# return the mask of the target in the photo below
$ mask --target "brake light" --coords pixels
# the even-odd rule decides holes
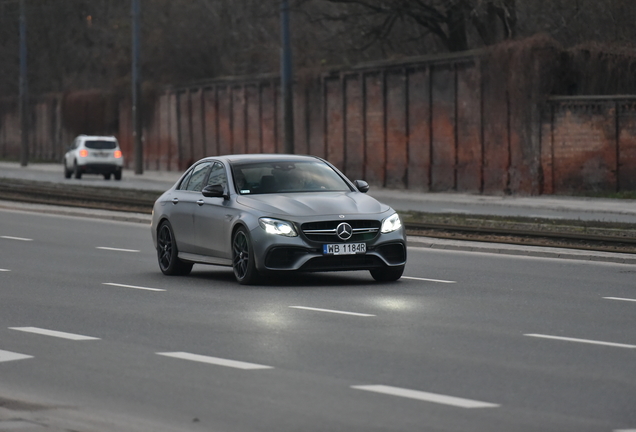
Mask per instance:
[[[119,150],[114,151],[114,154],[113,154],[115,158],[121,158],[122,156],[122,152]]]
[[[79,156],[82,157],[88,157],[89,151],[85,149],[81,149],[79,152]]]

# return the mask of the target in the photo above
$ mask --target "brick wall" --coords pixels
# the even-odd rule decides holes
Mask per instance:
[[[294,87],[295,153],[326,157],[352,179],[365,179],[374,186],[422,191],[452,191],[494,194],[542,194],[636,189],[636,97],[556,97],[542,103],[531,94],[544,92],[544,75],[551,56],[531,56],[522,82],[503,65],[476,52],[367,65],[310,77],[299,77]],[[204,84],[163,90],[144,111],[144,169],[181,171],[203,156],[236,153],[271,153],[283,151],[279,80],[273,76],[208,81]],[[94,92],[81,95],[49,95],[34,102],[30,147],[31,159],[58,161],[74,134],[114,133],[118,136],[129,168],[135,166],[130,102]],[[20,139],[16,101],[0,101],[0,158],[19,159]]]
[[[636,96],[619,96],[617,97],[567,97],[552,98],[545,108],[541,130],[541,161],[543,174],[543,184],[542,193],[555,193],[564,194],[588,191],[609,192],[636,189]]]

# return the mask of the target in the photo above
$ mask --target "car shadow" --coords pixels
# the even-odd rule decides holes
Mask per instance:
[[[392,285],[385,283],[379,283],[373,280],[367,271],[323,273],[296,273],[284,274],[274,273],[262,275],[259,283],[248,286],[240,285],[236,282],[233,272],[230,270],[219,271],[199,270],[194,269],[188,278],[204,280],[213,280],[231,283],[235,283],[238,287],[287,287],[292,288],[315,287],[327,288],[349,286],[379,286]]]

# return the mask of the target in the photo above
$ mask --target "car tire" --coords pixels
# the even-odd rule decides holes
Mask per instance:
[[[79,168],[77,164],[77,161],[74,161],[73,167],[73,171],[75,179],[81,179],[82,175],[82,173]]]
[[[72,177],[73,171],[68,169],[66,165],[66,161],[63,162],[64,168],[64,176],[66,179],[70,179]]]
[[[103,175],[104,179],[106,180],[110,180],[111,178],[111,173],[106,173],[104,174]]]
[[[376,281],[381,282],[392,282],[400,279],[404,271],[405,266],[403,264],[402,266],[392,267],[387,267],[376,269],[370,270],[371,275]]]
[[[259,275],[255,265],[254,252],[249,234],[244,227],[239,227],[232,237],[232,265],[235,277],[238,282],[243,285],[250,285],[255,283],[259,277]]]
[[[121,180],[122,176],[122,174],[121,170],[119,170],[114,173],[114,179],[118,181]]]
[[[169,222],[165,221],[159,226],[157,233],[157,255],[159,267],[163,274],[171,276],[186,275],[190,273],[194,264],[182,261],[178,257],[178,251],[173,230]]]

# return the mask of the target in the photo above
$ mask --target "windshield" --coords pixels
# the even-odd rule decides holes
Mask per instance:
[[[340,191],[351,191],[350,187],[341,176],[329,166],[323,162],[317,161],[278,161],[235,163],[232,167],[237,191],[242,195],[296,192],[317,192]]]
[[[101,150],[108,149],[115,149],[116,147],[116,142],[114,141],[94,140],[92,141],[86,141],[85,143],[85,147],[91,149]]]

